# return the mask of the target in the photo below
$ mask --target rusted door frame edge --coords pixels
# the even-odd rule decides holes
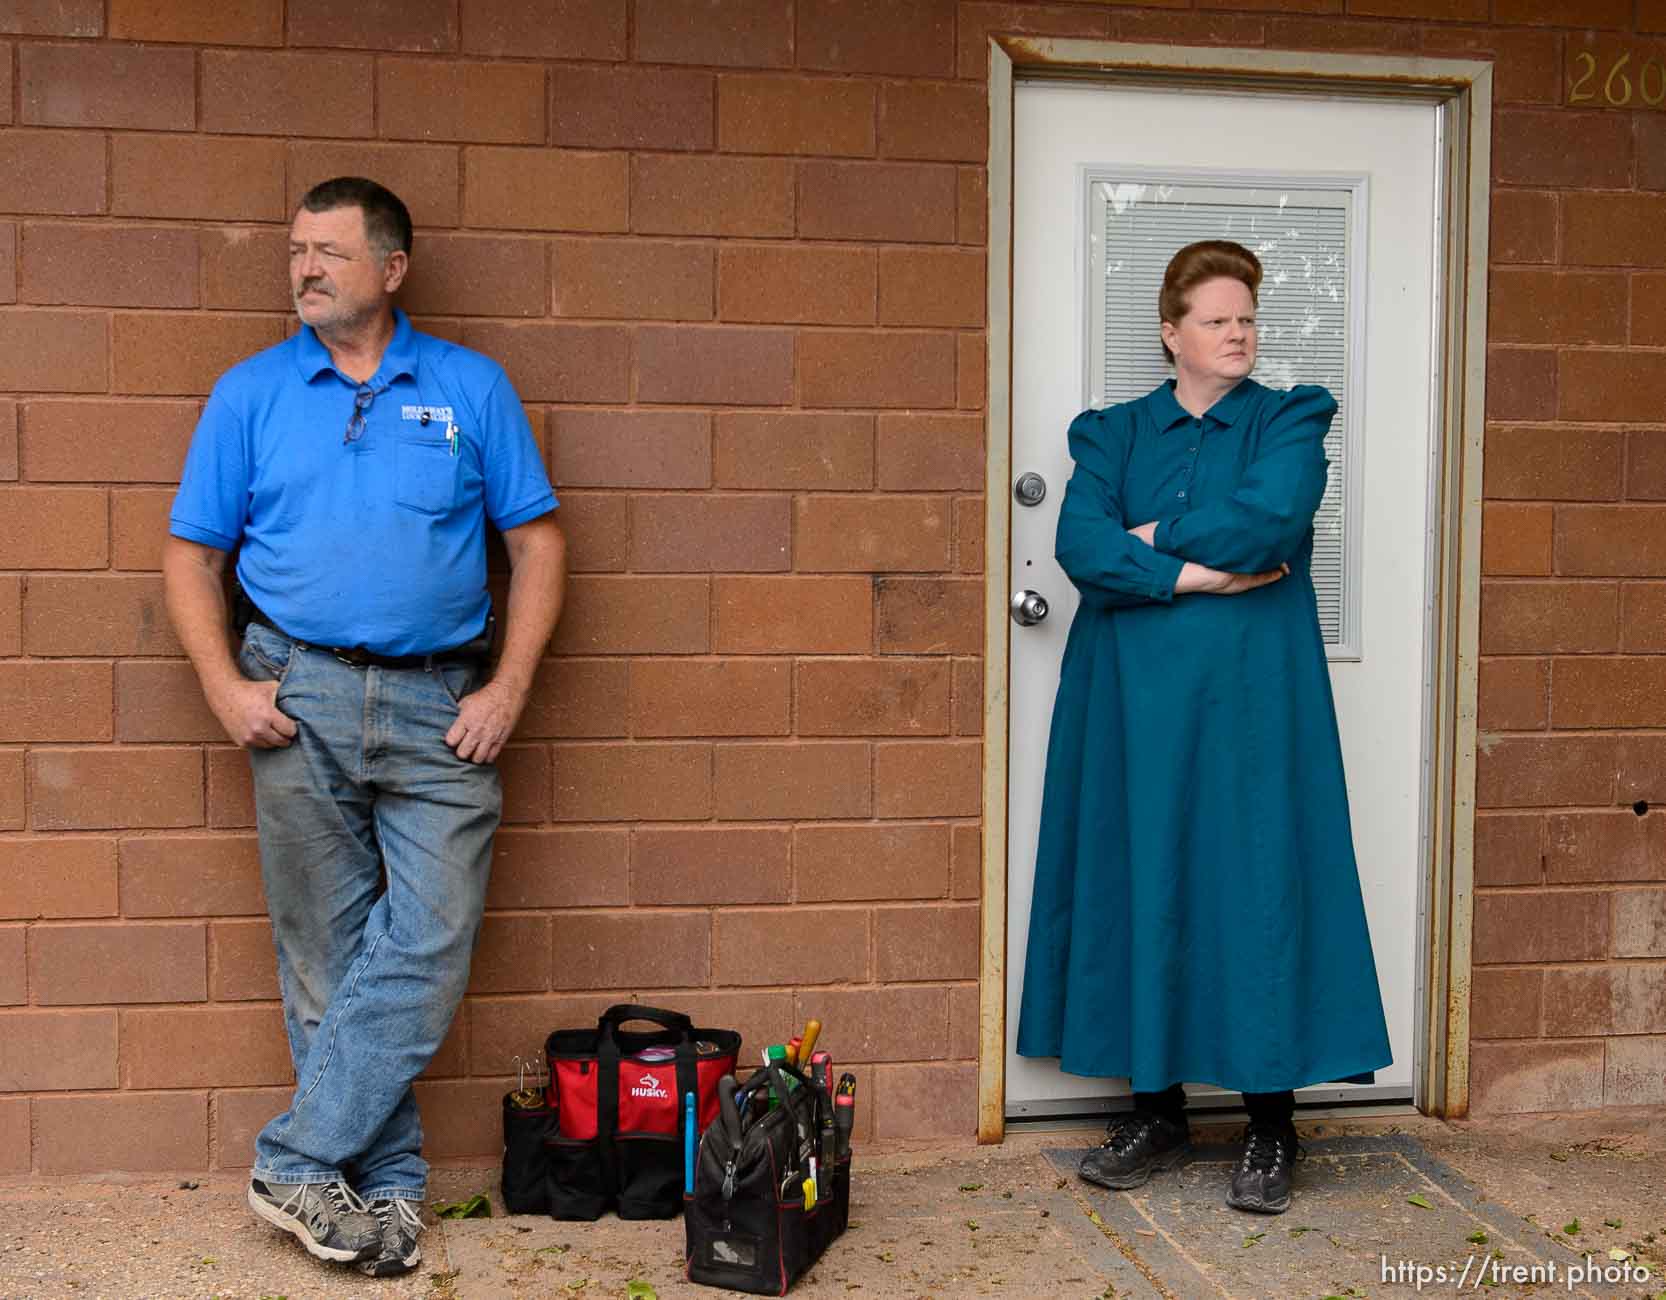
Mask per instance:
[[[989,39],[989,103],[987,301],[984,751],[978,1062],[978,1140],[999,1143],[1005,1132],[1008,715],[1012,393],[1013,107],[1017,79],[1063,78],[1206,87],[1257,86],[1302,94],[1423,98],[1437,104],[1444,153],[1439,384],[1435,406],[1438,462],[1434,470],[1433,599],[1429,675],[1433,708],[1426,724],[1424,880],[1419,951],[1425,988],[1417,1019],[1421,1058],[1414,1099],[1424,1112],[1458,1118],[1467,1113],[1480,583],[1481,478],[1484,418],[1492,67],[1490,62],[997,36]]]

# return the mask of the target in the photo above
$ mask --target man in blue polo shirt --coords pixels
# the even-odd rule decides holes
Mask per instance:
[[[290,275],[300,332],[228,370],[209,397],[187,458],[163,562],[168,609],[216,717],[252,762],[261,860],[297,1088],[289,1107],[259,1133],[248,1201],[255,1214],[299,1238],[311,1253],[383,1277],[415,1267],[427,1170],[412,1085],[445,1036],[466,985],[502,799],[494,760],[516,724],[562,604],[564,541],[552,514],[556,501],[519,401],[500,367],[486,357],[416,331],[392,300],[409,267],[412,225],[404,203],[377,183],[342,177],[311,189],[291,222]],[[511,566],[500,658],[488,669],[492,622],[486,579],[486,524],[501,531]],[[245,629],[234,654],[222,576],[233,551]]]

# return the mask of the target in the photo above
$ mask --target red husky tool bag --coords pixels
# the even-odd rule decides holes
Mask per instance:
[[[695,1095],[696,1137],[718,1116],[717,1081],[733,1073],[742,1041],[736,1031],[694,1027],[686,1014],[633,1004],[609,1007],[594,1029],[556,1030],[545,1042],[550,1072],[550,1100],[557,1116],[557,1130],[546,1139],[549,1214],[555,1219],[594,1220],[613,1207],[623,1219],[674,1218],[684,1200],[684,1097]],[[628,1030],[621,1027],[633,1021],[651,1021],[655,1030]]]

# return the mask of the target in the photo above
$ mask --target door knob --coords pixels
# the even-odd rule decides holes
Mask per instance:
[[[1026,472],[1019,477],[1014,486],[1014,495],[1021,505],[1033,507],[1045,499],[1047,488],[1044,478],[1039,474],[1032,472]]]
[[[1048,601],[1036,591],[1026,589],[1015,593],[1010,604],[1010,611],[1012,619],[1021,626],[1032,626],[1038,624],[1048,615]]]

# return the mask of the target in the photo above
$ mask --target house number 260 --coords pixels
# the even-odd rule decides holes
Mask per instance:
[[[1598,59],[1590,52],[1578,52],[1573,58],[1574,78],[1568,94],[1568,104],[1601,100],[1612,107],[1625,107],[1634,103],[1634,94],[1640,103],[1653,107],[1660,106],[1666,99],[1666,67],[1655,57],[1648,57],[1636,71],[1635,82],[1628,68],[1632,60],[1632,53],[1621,54],[1612,61],[1600,83],[1600,91],[1596,89],[1599,67]]]

